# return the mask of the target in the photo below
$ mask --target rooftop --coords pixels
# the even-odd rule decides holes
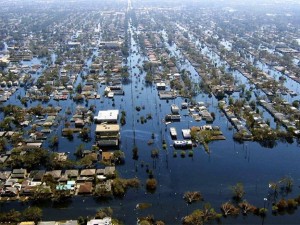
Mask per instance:
[[[119,132],[120,130],[120,126],[117,124],[98,124],[96,127],[96,133],[99,132]]]
[[[102,110],[104,111],[99,111],[98,116],[95,116],[94,119],[101,122],[106,122],[117,121],[119,113],[119,110]]]

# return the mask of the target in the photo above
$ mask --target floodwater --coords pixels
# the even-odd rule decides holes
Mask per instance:
[[[300,194],[299,183],[300,183],[299,144],[296,140],[291,144],[279,142],[272,148],[266,148],[255,142],[236,143],[233,139],[233,133],[226,118],[218,109],[218,102],[215,98],[202,93],[195,97],[196,102],[202,101],[206,103],[210,112],[214,112],[216,116],[213,125],[219,126],[227,141],[217,141],[209,144],[210,154],[206,153],[202,146],[193,147],[193,157],[188,157],[188,153],[183,159],[180,155],[181,151],[173,148],[169,130],[171,126],[176,128],[181,140],[181,129],[190,127],[195,125],[199,126],[204,125],[204,121],[197,122],[188,116],[188,109],[180,110],[181,121],[166,125],[163,121],[165,115],[171,112],[171,104],[179,105],[186,100],[181,97],[171,101],[160,100],[155,86],[147,86],[144,82],[145,73],[140,73],[138,66],[142,66],[142,62],[145,58],[138,53],[138,44],[132,37],[131,42],[131,53],[127,60],[130,67],[131,83],[124,85],[125,96],[114,96],[115,107],[112,100],[101,96],[101,100],[90,100],[81,104],[85,106],[96,105],[97,110],[108,109],[126,110],[126,123],[122,128],[120,149],[124,151],[126,156],[126,163],[117,167],[121,177],[126,178],[138,177],[143,185],[138,190],[130,189],[122,199],[118,198],[104,201],[98,200],[92,197],[82,197],[78,196],[69,201],[59,205],[54,205],[50,202],[39,204],[43,209],[43,220],[55,220],[76,219],[80,216],[93,216],[100,208],[111,206],[114,211],[114,217],[121,220],[126,224],[136,224],[136,217],[152,215],[157,219],[163,220],[167,224],[181,224],[181,218],[194,210],[203,206],[205,202],[209,202],[219,213],[221,204],[231,199],[232,195],[229,187],[239,182],[243,183],[246,193],[245,198],[252,204],[258,207],[264,207],[264,198],[268,197],[269,187],[269,182],[279,180],[285,176],[291,176],[294,180],[293,192],[284,198],[294,197]],[[276,216],[271,215],[271,201],[267,201],[266,206],[269,210],[265,220],[257,216],[244,216],[221,218],[222,224],[295,224],[300,218],[300,210],[296,210],[293,214]],[[60,135],[61,125],[53,132],[60,136],[58,152],[71,152],[70,157],[75,152],[76,148],[81,142],[76,136],[72,142]],[[182,196],[187,191],[201,191],[205,201],[187,205]],[[158,182],[157,190],[153,193],[148,193],[145,188],[145,183],[148,176],[145,168],[151,169]],[[29,203],[9,202],[0,204],[1,211],[6,211],[12,208],[19,210],[28,207]],[[69,106],[73,111],[78,104],[69,100],[62,102],[50,101],[53,106],[62,106],[62,115]],[[151,203],[152,207],[142,210],[137,210],[136,205],[142,202]],[[91,125],[92,141],[88,143],[84,143],[87,149],[93,145],[95,125]],[[155,148],[159,149],[159,156],[156,160],[151,158],[151,150]],[[134,146],[138,147],[138,160],[132,160],[132,150]],[[152,114],[152,118],[142,125],[139,121],[142,116],[146,118],[147,114]],[[181,55],[176,46],[169,47],[171,54]],[[195,72],[190,64],[185,64],[184,69],[190,70],[195,78]],[[146,144],[151,138],[153,132],[155,136],[154,143],[150,145]],[[167,142],[167,149],[163,151],[162,146],[163,139]],[[105,87],[100,85],[98,93],[102,94]],[[16,103],[17,101],[14,95],[9,103]],[[142,107],[141,111],[135,111],[136,106]],[[177,157],[173,157],[174,150],[178,152]],[[15,95],[24,92],[20,89]],[[81,82],[79,75],[77,82]],[[39,104],[33,101],[32,105]],[[135,32],[131,28],[131,33]]]

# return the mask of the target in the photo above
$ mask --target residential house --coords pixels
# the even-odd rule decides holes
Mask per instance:
[[[58,222],[58,224],[56,225],[78,225],[78,224],[77,220],[67,220],[69,221],[62,222]]]
[[[106,167],[105,167],[104,171],[104,175],[108,177],[108,176],[111,177],[115,177],[116,173],[116,171],[115,166],[108,166]]]
[[[93,219],[87,222],[87,225],[112,225],[112,219],[110,217],[106,217],[102,219]]]
[[[78,170],[66,170],[64,174],[69,178],[72,179],[77,178],[79,173]]]
[[[15,169],[12,171],[11,178],[24,179],[27,175],[27,169]]]
[[[57,222],[55,221],[42,221],[38,222],[38,225],[57,225]]]
[[[93,187],[92,182],[86,182],[84,183],[79,185],[78,192],[79,196],[80,195],[92,194]]]
[[[35,225],[35,222],[33,221],[26,221],[18,223],[18,225]]]
[[[6,181],[11,175],[11,171],[0,171],[0,181]]]
[[[97,141],[98,139],[98,144],[100,147],[103,146],[117,146],[119,145],[120,131],[120,126],[117,124],[98,124],[96,127],[96,132],[95,130],[96,136]]]
[[[29,175],[30,179],[31,177],[33,182],[34,181],[38,182],[42,181],[43,178],[46,172],[45,170],[33,170],[35,171],[31,171]]]
[[[54,179],[58,180],[61,176],[62,175],[62,171],[60,170],[54,170],[52,171],[48,171],[44,174],[47,176],[51,175]]]
[[[82,171],[81,169],[80,176],[83,177],[91,177],[95,176],[96,172],[96,169],[83,169]]]
[[[113,156],[113,152],[102,152],[102,160],[105,161],[111,161],[111,160]]]

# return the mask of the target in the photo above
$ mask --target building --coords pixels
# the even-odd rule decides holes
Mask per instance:
[[[184,139],[190,139],[191,137],[190,129],[182,129],[182,134]]]
[[[99,48],[110,49],[116,49],[120,48],[122,43],[118,41],[104,41],[100,42]]]
[[[78,47],[82,44],[79,42],[78,42],[69,41],[68,44],[69,47]]]
[[[92,194],[93,186],[92,182],[84,182],[84,183],[79,185],[78,192],[79,196],[80,195]]]
[[[166,88],[166,84],[163,82],[158,83],[156,85],[158,90],[165,90]]]
[[[96,133],[97,139],[119,139],[120,133],[120,126],[117,124],[98,124],[96,127]]]
[[[171,110],[172,114],[179,114],[179,108],[176,104],[172,104],[171,106]]]
[[[103,146],[117,146],[119,145],[120,131],[120,126],[117,124],[98,124],[96,127],[96,132],[95,130],[96,136],[96,140],[98,140],[98,144],[100,147]]]
[[[87,225],[112,225],[112,219],[110,217],[106,217],[102,219],[93,219],[87,222]]]
[[[174,143],[174,147],[177,148],[192,148],[192,141],[190,140],[175,140]]]
[[[119,110],[101,110],[103,111],[99,111],[97,116],[94,117],[94,120],[99,123],[105,123],[103,122],[110,123],[117,123],[118,121],[119,114]]]

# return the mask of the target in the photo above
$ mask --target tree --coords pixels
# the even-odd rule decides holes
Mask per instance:
[[[22,216],[22,220],[25,221],[32,221],[36,222],[36,223],[42,219],[42,209],[38,208],[40,207],[30,206],[32,207],[29,207],[23,211]]]
[[[1,61],[0,62],[0,70],[4,70],[8,65],[8,63]]]
[[[276,204],[278,211],[283,211],[287,209],[288,208],[288,204],[287,200],[283,199],[282,199]]]
[[[204,224],[202,219],[203,213],[200,209],[198,209],[194,211],[189,215],[185,216],[182,221],[182,224],[185,225],[202,225]]]
[[[236,207],[231,203],[229,202],[225,202],[227,203],[223,203],[221,206],[221,209],[224,215],[224,216],[233,215],[238,215],[239,213],[239,209]]]
[[[126,70],[126,72],[122,72],[121,76],[123,80],[127,80],[129,78],[129,74]]]
[[[95,219],[102,219],[106,217],[112,217],[113,213],[113,212],[112,208],[108,207],[107,208],[103,208],[98,211],[95,216]]]
[[[186,225],[201,225],[208,222],[209,221],[217,219],[219,219],[222,215],[216,213],[209,203],[205,203],[207,204],[204,204],[203,209],[198,209],[194,211],[193,212],[193,213],[183,218],[183,224]]]
[[[112,185],[112,190],[114,195],[117,196],[122,196],[126,193],[125,192],[129,187],[134,188],[138,188],[140,184],[140,182],[137,178],[129,179],[125,179],[117,178],[113,180]]]
[[[148,71],[145,77],[145,82],[149,84],[153,84],[152,83],[154,79],[151,73],[149,72]]]
[[[9,117],[5,117],[3,121],[0,122],[0,130],[8,131],[12,129],[11,125],[12,119]]]
[[[213,209],[210,203],[205,203],[202,210],[203,213],[202,218],[203,221],[206,222],[216,219],[219,219],[221,216],[221,214],[217,214],[214,209],[214,207]]]
[[[107,198],[111,197],[112,195],[112,191],[108,189],[107,188],[105,184],[97,184],[95,189],[94,194],[96,197]]]
[[[293,179],[291,177],[287,176],[285,177],[279,181],[282,185],[282,189],[288,193],[292,191],[293,183]]]
[[[76,149],[76,152],[74,154],[77,158],[81,158],[83,155],[84,148],[84,144],[80,144]]]
[[[271,192],[270,191],[270,196],[271,198],[272,196],[275,203],[278,195],[279,187],[279,186],[277,182],[270,182],[269,184],[269,188]]]
[[[13,209],[8,212],[0,212],[0,222],[3,223],[15,223],[19,222],[21,217],[21,213]]]
[[[154,158],[158,158],[159,154],[159,150],[157,149],[152,149],[151,152],[151,156],[154,160]]]
[[[53,197],[53,201],[58,202],[63,202],[72,197],[71,191],[69,190],[55,190]]]
[[[115,151],[114,152],[112,158],[112,159],[116,164],[120,164],[124,163],[125,155],[123,151],[119,150]]]
[[[52,93],[53,89],[51,85],[50,84],[46,84],[44,87],[44,91],[47,96],[48,96]]]
[[[48,200],[52,197],[52,192],[50,188],[48,187],[50,186],[40,185],[36,187],[34,191],[32,199],[35,201]]]
[[[133,146],[135,147],[132,149],[132,154],[133,154],[132,158],[135,160],[137,160],[139,158],[138,154],[138,150],[137,146]]]
[[[32,169],[44,164],[48,161],[49,157],[48,151],[44,149],[35,147],[31,147],[30,149],[26,149],[26,147],[18,147],[20,148],[15,148],[12,150],[11,159],[13,159],[8,162],[12,168],[19,168],[24,167],[30,169]],[[21,154],[21,152],[25,152],[25,154]]]
[[[299,108],[299,101],[296,100],[292,102],[293,107],[298,108]]]
[[[59,139],[60,138],[56,135],[55,135],[51,137],[49,143],[50,141],[49,145],[51,148],[55,148],[58,147]]]
[[[153,179],[147,179],[146,184],[146,186],[147,190],[151,191],[155,191],[157,187],[157,182],[155,178],[151,178]]]
[[[77,221],[79,225],[86,225],[87,223],[87,219],[88,221],[87,217],[85,218],[84,219],[81,215],[80,217],[78,217]]]
[[[239,207],[241,208],[244,215],[245,215],[249,212],[253,212],[252,213],[256,210],[256,207],[250,204],[245,200],[243,202],[239,203]]]
[[[85,155],[80,161],[80,165],[81,165],[86,168],[91,168],[95,160],[95,157],[91,154],[87,154],[89,155]]]
[[[51,187],[51,188],[53,191],[58,183],[55,179],[51,174],[50,174],[43,176],[43,177],[42,181],[44,185],[45,182],[46,185]]]
[[[89,136],[90,132],[90,129],[85,127],[81,130],[80,135],[80,136],[83,141],[89,141],[90,139],[90,134]]]
[[[124,111],[122,111],[121,114],[120,122],[122,126],[126,124],[126,112]]]
[[[0,153],[5,151],[7,148],[7,139],[5,137],[1,137],[3,138],[0,138]]]
[[[76,92],[80,94],[82,91],[82,87],[81,83],[79,83],[76,88]]]
[[[194,191],[196,192],[185,192],[183,197],[186,202],[190,204],[191,203],[196,201],[200,201],[204,199],[203,198],[200,192]]]
[[[235,186],[231,186],[231,189],[233,194],[233,198],[238,201],[242,199],[245,193],[244,188],[242,183],[237,183]]]

